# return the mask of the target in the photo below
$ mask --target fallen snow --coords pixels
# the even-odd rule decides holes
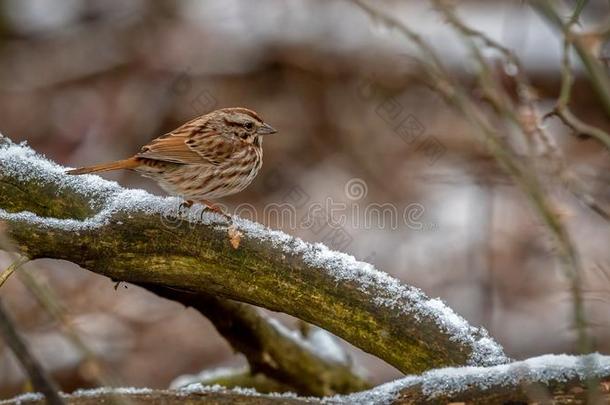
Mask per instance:
[[[246,238],[257,239],[271,244],[286,255],[301,255],[304,261],[316,271],[327,273],[338,282],[348,282],[356,284],[359,290],[369,295],[375,304],[411,315],[417,319],[432,318],[441,330],[450,335],[451,340],[472,348],[468,365],[494,365],[509,362],[501,347],[490,338],[486,330],[470,326],[464,319],[438,299],[429,299],[420,289],[402,284],[396,279],[367,263],[358,261],[352,256],[331,250],[322,244],[310,244],[279,231],[272,230],[261,225],[241,218],[235,218],[234,223]],[[0,165],[2,173],[23,181],[34,181],[57,184],[60,189],[67,188],[85,196],[104,201],[103,208],[94,216],[85,220],[45,218],[30,212],[10,213],[0,208],[0,220],[22,221],[54,229],[77,231],[98,228],[108,223],[114,214],[118,212],[160,215],[163,220],[175,214],[180,202],[179,198],[154,196],[142,190],[123,189],[117,183],[105,180],[96,175],[70,176],[64,174],[65,168],[37,154],[25,144],[18,145],[12,144],[0,146]],[[223,223],[222,218],[214,213],[207,212],[201,213],[201,209],[186,210],[189,223],[216,224]]]
[[[348,366],[351,366],[351,359],[338,340],[335,336],[323,329],[315,327],[314,326],[307,336],[305,341],[318,356],[327,360]]]
[[[276,319],[270,317],[266,317],[269,325],[284,337],[291,340],[294,344],[318,357],[329,362],[343,365],[347,367],[353,367],[352,360],[334,335],[318,327],[312,326],[307,337],[303,337],[299,331],[290,329],[285,326]],[[246,366],[239,367],[221,367],[213,369],[206,369],[197,374],[188,374],[182,375],[174,379],[170,384],[169,389],[178,389],[186,387],[192,384],[200,384],[205,385],[223,378],[246,373],[250,369]],[[358,369],[353,372],[364,373]]]
[[[268,323],[279,333],[285,337],[292,340],[295,344],[308,351],[329,362],[341,364],[347,366],[351,366],[351,360],[343,348],[338,341],[336,337],[324,330],[314,326],[307,337],[303,337],[299,331],[289,329],[276,319],[272,318],[268,318]]]
[[[191,394],[202,393],[229,393],[243,395],[262,397],[271,397],[294,398],[308,399],[314,401],[318,400],[315,398],[298,397],[295,393],[280,393],[262,394],[251,388],[236,388],[228,389],[219,385],[214,385],[208,386],[197,383],[175,390],[161,390],[148,388],[128,387],[104,387],[88,389],[79,389],[70,394],[60,392],[60,396],[64,398],[72,398],[121,395],[142,395],[161,394],[179,396],[187,396]],[[0,400],[0,405],[17,405],[27,403],[31,401],[39,401],[45,398],[41,393],[27,393],[8,399]],[[129,403],[128,397],[125,402]]]
[[[67,168],[61,166],[45,158],[28,147],[26,143],[18,144],[11,143],[8,145],[0,145],[0,163],[2,167],[2,175],[6,175],[17,178],[25,182],[33,180],[47,184],[58,184],[60,189],[65,188],[76,190],[87,197],[96,198],[102,198],[107,194],[113,194],[118,192],[122,189],[116,182],[108,181],[103,179],[98,176],[89,175],[77,177],[78,176],[68,176],[64,173]],[[0,133],[0,141],[2,136]]]

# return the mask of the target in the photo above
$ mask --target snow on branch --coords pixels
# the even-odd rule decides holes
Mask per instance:
[[[610,356],[594,354],[586,356],[547,355],[509,364],[487,367],[462,367],[433,370],[418,376],[408,376],[396,381],[379,386],[371,390],[355,394],[322,398],[307,398],[289,394],[262,394],[250,389],[226,389],[219,386],[204,386],[197,383],[175,390],[157,390],[130,388],[108,388],[76,391],[72,394],[63,396],[67,403],[81,405],[119,399],[135,404],[158,403],[171,404],[175,403],[210,404],[214,403],[271,404],[379,405],[464,403],[473,404],[528,403],[583,404],[588,402],[587,380],[592,378],[600,382],[597,386],[600,403],[606,403],[610,398]],[[27,405],[44,403],[41,394],[26,394],[9,400],[0,401],[0,405]]]
[[[508,364],[489,367],[465,367],[447,368],[428,371],[420,376],[409,376],[364,392],[334,398],[344,403],[367,404],[423,404],[470,403],[474,404],[521,403],[560,403],[581,404],[588,403],[589,393],[586,389],[588,380],[598,380],[598,394],[605,398],[604,404],[610,397],[610,356],[593,354],[584,356],[556,355],[546,355]]]
[[[325,245],[309,243],[240,218],[234,218],[234,224],[243,235],[239,248],[234,250],[227,236],[228,223],[223,217],[195,208],[182,214],[178,213],[179,199],[156,197],[142,190],[130,190],[95,176],[66,176],[64,168],[42,157],[25,145],[17,145],[0,136],[0,220],[7,224],[9,236],[14,240],[22,254],[34,259],[43,257],[68,260],[96,273],[126,282],[153,284],[228,298],[287,313],[325,329],[407,373],[416,373],[439,367],[464,365],[483,366],[505,363],[509,360],[485,330],[470,325],[438,299],[431,299],[418,289],[404,284],[369,265],[343,253],[331,251]]]

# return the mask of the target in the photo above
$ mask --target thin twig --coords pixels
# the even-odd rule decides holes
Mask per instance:
[[[606,147],[610,150],[610,134],[598,127],[588,124],[581,120],[572,113],[567,106],[563,106],[557,105],[553,110],[546,114],[543,118],[544,119],[554,116],[556,116],[567,126],[575,132],[578,137],[590,137],[595,139],[602,143]]]
[[[46,372],[42,366],[33,355],[25,342],[19,334],[14,326],[14,324],[0,300],[0,333],[7,344],[11,349],[28,375],[34,388],[45,396],[47,403],[51,405],[62,405],[65,403],[59,394],[59,388],[53,380]]]
[[[579,333],[578,337],[579,347],[582,352],[589,352],[591,348],[590,340],[586,332],[587,325],[584,312],[584,305],[582,301],[582,289],[580,262],[573,244],[565,228],[544,196],[541,186],[534,171],[530,175],[522,172],[515,177],[532,201],[548,227],[553,233],[559,245],[559,251],[566,270],[566,274],[571,283],[571,288],[574,301],[574,311],[575,325]],[[467,38],[474,37],[482,39],[485,44],[501,51],[507,59],[516,65],[521,66],[513,53],[494,41],[488,38],[482,33],[468,28],[459,19],[452,8],[448,7],[443,0],[432,0],[458,32]],[[524,98],[524,102],[532,114],[535,122],[535,132],[544,137],[547,136],[538,124],[538,116],[533,100],[529,95],[529,84],[521,69],[514,79],[522,90],[519,95]],[[521,128],[525,134],[531,130],[518,118],[518,114],[512,110],[509,103],[492,98],[496,102],[494,107],[505,115]],[[479,49],[472,44],[471,48],[485,73],[490,70]],[[488,89],[486,93],[502,93],[502,87],[494,82],[485,81],[482,83],[495,88]]]
[[[553,116],[557,116],[563,123],[574,131],[579,136],[587,136],[596,139],[610,149],[610,135],[601,129],[592,125],[586,123],[573,114],[569,108],[569,103],[574,80],[573,70],[571,65],[570,52],[573,46],[573,43],[578,34],[572,33],[572,27],[578,19],[587,1],[580,1],[577,6],[568,22],[562,26],[563,36],[563,51],[561,67],[561,83],[560,94],[553,110],[545,115],[543,119]]]
[[[578,23],[579,21],[580,16],[585,7],[588,2],[588,0],[578,0],[572,15],[568,23],[568,26],[570,26]]]
[[[604,67],[598,59],[591,51],[585,40],[588,34],[578,34],[570,30],[568,34],[569,39],[587,71],[592,86],[597,93],[602,106],[609,117],[610,115],[610,78]],[[553,26],[564,33],[566,24],[556,9],[554,2],[547,0],[531,0],[532,7]],[[606,28],[602,28],[602,35]],[[609,20],[606,24],[610,24]],[[600,34],[599,38],[603,38]],[[610,29],[609,25],[607,29]],[[594,31],[594,34],[598,32]]]
[[[0,289],[15,271],[22,265],[28,261],[28,259],[24,257],[20,257],[22,258],[19,258],[9,265],[5,271],[0,274]]]
[[[462,112],[469,122],[479,129],[483,135],[482,139],[498,162],[514,179],[517,185],[522,189],[554,236],[558,244],[559,256],[565,269],[566,276],[570,280],[571,292],[574,299],[574,321],[578,331],[578,347],[583,352],[589,352],[591,348],[591,343],[586,330],[587,325],[582,298],[580,271],[580,260],[566,229],[548,201],[535,175],[527,170],[527,166],[520,161],[503,141],[494,127],[490,125],[483,112],[461,84],[454,81],[442,64],[435,62],[439,60],[434,50],[423,40],[398,19],[383,13],[360,0],[351,0],[359,6],[376,21],[382,22],[404,34],[409,40],[418,39],[414,42],[426,56],[430,55],[430,63],[436,67],[436,71],[442,81],[443,86],[436,86],[437,91]],[[464,32],[457,30],[466,37],[485,37],[480,32],[472,30]],[[501,111],[511,118],[518,116],[508,111],[506,106],[499,106]],[[497,44],[490,40],[484,40],[488,44],[497,48]],[[516,119],[518,126],[523,129],[523,123]],[[436,1],[437,5],[444,7],[443,2]],[[484,62],[481,55],[478,62]]]

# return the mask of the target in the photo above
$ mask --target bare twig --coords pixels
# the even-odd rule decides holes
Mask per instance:
[[[512,177],[528,198],[557,241],[559,256],[567,277],[570,281],[574,310],[574,321],[578,332],[578,347],[583,352],[590,352],[591,343],[586,330],[587,325],[582,298],[580,271],[580,261],[572,242],[563,224],[545,195],[536,175],[512,152],[509,146],[505,144],[495,128],[489,124],[483,112],[461,84],[455,82],[445,68],[437,62],[439,58],[429,44],[414,34],[402,21],[381,12],[360,0],[351,0],[377,21],[382,22],[404,34],[410,40],[417,39],[415,43],[425,56],[430,56],[428,62],[436,66],[436,74],[440,76],[442,85],[436,85],[437,91],[462,112],[467,120],[480,130],[481,138],[497,161]],[[460,23],[454,14],[450,19],[459,33],[466,37],[484,39],[485,43],[498,49],[503,53],[508,52],[502,46],[485,37],[482,33],[469,29],[463,32],[465,25]],[[524,124],[509,107],[496,101],[496,108],[516,123],[525,132]],[[482,56],[476,47],[471,47],[483,69],[488,69]],[[435,4],[450,14],[451,12],[442,1],[435,1]],[[492,89],[501,94],[503,89]],[[527,91],[521,96],[529,97]],[[526,83],[522,83],[523,88],[526,89]]]
[[[565,35],[572,44],[583,64],[587,70],[591,84],[597,93],[602,106],[603,106],[607,115],[610,116],[610,79],[604,67],[593,53],[592,53],[585,40],[587,34],[579,34],[569,30]],[[548,0],[531,0],[531,3],[535,10],[549,22],[553,26],[564,33],[566,24],[556,9],[555,2]],[[603,35],[606,29],[602,29]],[[572,17],[568,22],[572,22]],[[577,15],[576,11],[573,15]]]
[[[51,405],[63,405],[64,401],[59,394],[59,387],[46,372],[42,366],[32,354],[29,348],[17,331],[1,300],[0,301],[0,332],[6,343],[11,349],[29,376],[34,388],[45,396],[47,403]]]
[[[588,2],[588,0],[578,0],[573,12],[573,13],[568,23],[568,26],[570,26],[578,23],[581,14],[585,7]]]
[[[20,266],[28,261],[28,259],[24,257],[21,257],[16,260],[7,267],[0,275],[0,288],[3,286],[10,277]],[[2,246],[1,243],[0,246]]]
[[[570,52],[573,46],[574,41],[579,35],[572,32],[572,27],[577,21],[587,1],[579,1],[570,19],[562,26],[563,38],[563,49],[561,69],[561,85],[560,94],[553,110],[546,114],[544,118],[556,116],[567,126],[573,130],[579,136],[587,136],[596,139],[610,149],[610,135],[601,129],[592,125],[586,123],[573,114],[569,108],[569,104],[574,78],[570,57]],[[546,12],[554,12],[554,8]],[[544,8],[537,8],[540,10]]]
[[[571,287],[573,298],[575,325],[578,331],[580,352],[588,352],[592,349],[586,330],[587,325],[585,317],[582,296],[580,275],[581,271],[580,262],[572,242],[565,228],[549,203],[545,198],[535,172],[531,171],[527,172],[523,171],[515,177],[530,197],[548,227],[554,235],[559,245],[560,256],[564,265],[566,275],[571,282]],[[459,19],[452,8],[446,5],[444,0],[432,0],[459,33],[466,37],[475,37],[484,40],[485,44],[501,51],[510,63],[520,67],[518,60],[511,51],[479,32],[468,28]],[[533,132],[545,140],[549,137],[540,126],[536,107],[531,96],[529,83],[522,69],[518,68],[515,80],[520,90],[519,95],[530,112],[533,123]],[[510,103],[505,102],[506,96],[503,100],[491,99],[497,110],[505,115],[521,128],[525,134],[531,132],[532,125],[528,125],[519,118],[518,113],[512,109]],[[470,46],[484,72],[488,71],[487,63],[479,49],[475,46]],[[483,85],[492,86],[487,93],[502,93],[502,86],[486,80]],[[557,156],[561,159],[561,155],[557,152]]]

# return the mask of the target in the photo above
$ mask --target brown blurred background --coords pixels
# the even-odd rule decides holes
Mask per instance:
[[[16,141],[24,141],[60,164],[75,166],[122,158],[137,151],[141,145],[195,116],[225,106],[245,106],[255,110],[281,132],[266,139],[263,171],[248,190],[222,201],[231,210],[243,203],[253,204],[259,221],[311,241],[321,241],[366,261],[433,296],[439,296],[474,325],[486,327],[514,358],[575,350],[575,334],[570,321],[570,295],[554,255],[550,237],[522,195],[474,137],[464,120],[419,81],[408,42],[374,22],[347,0],[324,0],[104,1],[0,0],[0,132]],[[69,324],[109,370],[115,383],[127,386],[167,387],[175,377],[209,368],[243,363],[200,314],[131,286],[120,286],[68,263],[42,260],[31,266],[38,277],[56,291],[67,311]],[[551,108],[559,89],[560,38],[526,3],[518,1],[476,2],[457,2],[464,20],[515,50],[539,93],[542,108]],[[598,350],[609,352],[609,225],[559,187],[552,195],[582,255],[585,271],[587,309]],[[16,277],[3,286],[1,294],[35,351],[67,391],[91,385],[82,353],[72,345],[60,325],[49,318]],[[426,1],[385,1],[376,3],[407,22],[435,46],[458,78],[469,82],[473,69],[463,46]],[[580,175],[601,204],[608,205],[608,152],[593,140],[579,140],[553,118],[545,122],[572,170]],[[330,219],[328,223],[310,228],[260,214],[268,204],[287,202],[295,204],[300,219],[312,205],[330,200],[345,204],[347,214],[371,204],[390,204],[400,216],[395,227],[387,217],[385,223]],[[610,123],[578,64],[572,109],[585,120],[610,131]],[[10,352],[0,341],[0,398],[26,390],[24,377]],[[380,361],[350,348],[374,383],[396,378],[399,373]],[[154,183],[125,172],[105,175],[127,187],[143,188],[162,195]],[[608,2],[591,0],[583,16],[583,26],[610,14]],[[0,266],[9,265],[6,256],[0,256]],[[512,68],[498,64],[500,71]]]

